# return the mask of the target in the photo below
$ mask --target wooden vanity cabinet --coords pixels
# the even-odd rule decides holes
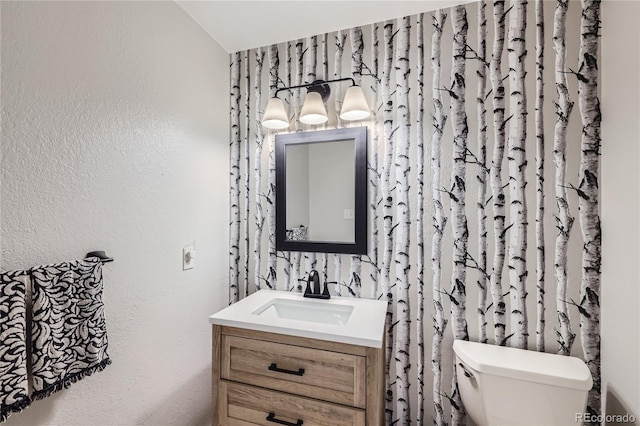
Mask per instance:
[[[384,342],[382,348],[374,348],[217,325],[213,325],[213,426],[242,425],[365,426],[384,425]]]

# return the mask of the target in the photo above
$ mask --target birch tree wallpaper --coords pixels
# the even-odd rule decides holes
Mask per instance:
[[[330,288],[333,295],[375,298],[388,301],[386,348],[386,424],[465,424],[466,415],[457,390],[451,341],[460,339],[575,356],[585,360],[594,380],[587,411],[600,414],[600,227],[598,186],[600,139],[599,74],[600,0],[567,1],[516,0],[473,3],[235,53],[230,56],[231,100],[230,303],[261,288],[299,292],[310,269],[317,269],[325,280],[338,282]],[[283,93],[291,118],[290,132],[367,125],[369,134],[368,187],[369,252],[364,256],[275,251],[275,132],[261,127],[260,120],[267,101],[280,87],[351,76],[366,92],[373,115],[366,121],[346,124],[336,118],[345,88],[334,84],[327,106],[330,122],[319,126],[302,125],[296,118],[306,94],[299,89]]]

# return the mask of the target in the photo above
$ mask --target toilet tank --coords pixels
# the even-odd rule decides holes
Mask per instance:
[[[589,370],[583,361],[578,358],[458,340],[453,345],[456,356],[456,368],[461,397],[467,411],[477,425],[555,425],[578,424],[576,415],[584,413],[588,391],[592,388],[592,380]]]

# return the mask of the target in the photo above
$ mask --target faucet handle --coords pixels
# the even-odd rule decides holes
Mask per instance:
[[[308,295],[312,295],[313,293],[311,285],[312,281],[311,276],[311,272],[307,280],[307,285],[304,293],[304,297],[307,297]]]
[[[325,281],[324,286],[322,293],[323,298],[329,299],[330,298],[330,294],[328,288],[328,281]]]

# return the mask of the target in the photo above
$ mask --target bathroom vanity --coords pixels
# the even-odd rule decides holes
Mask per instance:
[[[213,328],[213,425],[322,425],[331,426],[354,425],[384,425],[384,325],[387,302],[361,299],[336,297],[330,300],[309,300],[296,293],[262,290],[209,317]]]

